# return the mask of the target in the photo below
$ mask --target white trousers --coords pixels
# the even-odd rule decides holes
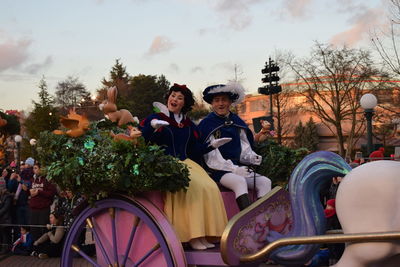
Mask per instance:
[[[259,174],[251,172],[248,176],[244,177],[233,173],[227,173],[222,176],[220,182],[223,186],[231,190],[235,193],[235,197],[237,198],[242,195],[248,193],[248,189],[252,189],[254,186],[254,178],[255,180],[255,185],[257,193],[257,198],[261,197],[268,193],[271,189],[271,180],[268,178]]]

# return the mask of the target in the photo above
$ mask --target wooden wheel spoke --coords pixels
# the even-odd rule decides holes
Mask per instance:
[[[82,251],[80,249],[77,245],[72,245],[71,248],[72,249],[75,251],[86,260],[92,264],[93,266],[97,267],[101,267],[101,266],[97,264],[94,260],[85,253]]]
[[[143,262],[156,251],[160,248],[160,244],[158,243],[146,253],[135,265],[134,263],[134,267],[137,267],[138,266]]]
[[[93,221],[88,218],[87,217],[86,221],[89,227],[94,235],[96,242],[96,244],[98,244],[103,256],[106,260],[108,265],[112,266],[111,262],[104,247],[98,234],[96,229],[95,228],[93,223],[91,222]]]
[[[112,232],[113,251],[114,255],[114,266],[119,266],[118,255],[117,239],[116,228],[116,212],[115,208],[109,208],[109,212],[111,220]]]
[[[129,255],[130,250],[132,246],[133,240],[137,229],[140,222],[141,221],[139,217],[135,217],[132,230],[131,231],[129,239],[127,245],[123,260],[121,265],[124,266],[125,266],[127,260]]]

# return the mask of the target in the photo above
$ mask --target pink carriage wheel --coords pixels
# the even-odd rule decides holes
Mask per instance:
[[[142,198],[131,198],[119,195],[117,198],[112,198],[101,200],[96,202],[94,207],[88,207],[77,217],[66,238],[61,259],[61,267],[70,267],[75,266],[74,261],[78,259],[78,254],[86,260],[89,266],[161,266],[175,266],[179,267],[187,266],[182,246],[173,229],[161,211],[150,202]],[[81,236],[84,235],[86,228],[90,229],[95,242],[96,251],[95,256],[91,256],[85,253],[81,245],[82,240]],[[80,264],[83,261],[79,259]]]

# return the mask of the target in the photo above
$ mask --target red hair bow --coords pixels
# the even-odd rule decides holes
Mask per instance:
[[[183,90],[188,90],[188,89],[186,85],[182,85],[175,83],[174,82],[173,87],[177,87],[182,89]]]

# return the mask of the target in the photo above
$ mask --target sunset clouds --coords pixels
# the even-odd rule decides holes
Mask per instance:
[[[14,40],[10,38],[6,40],[0,40],[0,72],[4,71],[8,69],[14,69],[20,66],[26,62],[29,56],[28,50],[32,42],[32,41],[28,39],[24,39]]]
[[[350,19],[349,28],[346,30],[335,35],[331,38],[329,42],[335,45],[343,45],[345,44],[351,46],[355,46],[361,41],[365,39],[370,37],[369,34],[373,28],[379,26],[383,23],[382,18],[384,17],[384,13],[382,9],[374,8],[364,10],[361,14],[356,14]]]
[[[174,44],[168,37],[164,36],[156,36],[153,40],[150,47],[147,52],[147,55],[151,55],[150,56],[158,54],[165,53],[171,50],[174,46]]]

